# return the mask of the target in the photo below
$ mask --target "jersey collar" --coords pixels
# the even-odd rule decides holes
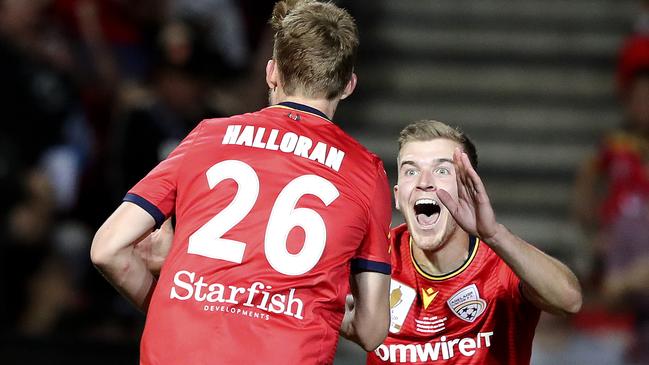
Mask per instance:
[[[480,241],[477,237],[473,236],[469,236],[469,245],[468,250],[469,254],[467,258],[463,264],[457,269],[449,273],[442,275],[433,275],[428,273],[418,264],[414,258],[413,251],[413,241],[411,235],[409,238],[410,254],[413,265],[417,272],[421,275],[427,279],[435,281],[439,281],[449,279],[458,275],[464,271],[468,267],[475,257],[477,253]]]
[[[286,101],[276,104],[278,106],[294,109],[304,112],[316,115],[329,121],[332,121],[327,117],[328,116],[316,108],[310,107],[310,106],[294,102]]]

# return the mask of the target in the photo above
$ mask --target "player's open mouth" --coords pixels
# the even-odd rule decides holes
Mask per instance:
[[[441,208],[438,203],[438,202],[432,199],[420,199],[415,202],[414,209],[416,219],[421,228],[426,229],[431,229],[438,220],[440,216]]]

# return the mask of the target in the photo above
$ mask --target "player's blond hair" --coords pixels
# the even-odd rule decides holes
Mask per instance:
[[[427,141],[440,138],[450,140],[456,142],[462,146],[463,151],[467,154],[474,169],[477,168],[478,163],[477,152],[474,144],[467,135],[458,128],[455,128],[441,122],[433,120],[421,120],[409,124],[401,131],[398,139],[399,149],[399,153],[406,143],[416,141]]]
[[[325,98],[330,100],[341,95],[352,76],[359,41],[357,29],[354,19],[344,10],[331,3],[324,3],[311,0],[282,0],[275,4],[270,22],[275,33],[274,42],[273,57],[277,64],[285,93],[290,96],[297,94],[312,98]]]

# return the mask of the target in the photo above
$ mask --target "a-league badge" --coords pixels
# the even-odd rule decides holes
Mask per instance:
[[[453,313],[461,319],[468,322],[474,322],[478,316],[482,314],[486,308],[486,300],[481,299],[476,285],[472,284],[463,288],[454,294],[447,302]]]
[[[405,285],[395,280],[391,280],[390,289],[390,306],[391,318],[389,331],[392,333],[398,333],[401,329],[412,304],[415,300],[416,296],[416,291],[412,288]]]

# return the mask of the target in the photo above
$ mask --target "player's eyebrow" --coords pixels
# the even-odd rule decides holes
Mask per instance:
[[[414,161],[406,160],[402,161],[401,162],[399,168],[400,166],[400,168],[404,166],[405,165],[410,165],[416,167],[417,165]]]
[[[439,164],[447,162],[448,163],[454,164],[454,161],[452,159],[444,158],[439,158],[434,160],[436,164]]]
[[[440,158],[432,160],[434,161],[432,162],[436,165],[444,163],[449,163],[454,164],[454,160],[447,158]],[[419,165],[415,162],[411,160],[405,160],[401,162],[399,167],[401,168],[405,165],[410,165],[416,167]]]

